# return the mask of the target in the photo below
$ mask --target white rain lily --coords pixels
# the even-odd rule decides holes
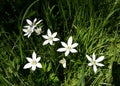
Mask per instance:
[[[42,31],[41,27],[40,27],[36,29],[35,28],[35,32],[38,34],[36,35],[40,35]]]
[[[34,22],[30,21],[32,20],[26,19],[26,21],[28,25],[24,26],[25,29],[22,30],[25,32],[24,36],[28,36],[28,39],[30,37],[33,32],[34,32],[35,28],[37,28],[37,26],[40,22],[41,23],[42,20],[39,20],[37,23],[37,18],[36,18],[32,21]]]
[[[41,68],[42,68],[41,62],[40,64],[39,62],[41,58],[41,57],[36,58],[36,56],[37,56],[35,52],[33,52],[32,57],[33,58],[26,57],[28,58],[26,58],[29,63],[28,63],[22,68],[24,69],[31,68],[32,66],[32,70],[35,71],[36,69],[36,67]]]
[[[69,56],[67,55],[71,52],[72,53],[77,53],[77,50],[75,49],[74,48],[78,46],[78,43],[76,43],[72,44],[72,36],[70,36],[67,42],[67,45],[65,42],[61,42],[61,43],[64,48],[60,48],[56,51],[61,52],[65,52],[65,56]]]
[[[93,69],[96,74],[97,70],[97,66],[101,66],[99,67],[105,66],[103,64],[99,63],[99,62],[103,61],[104,57],[105,56],[100,56],[100,57],[96,59],[96,57],[94,53],[93,54],[91,59],[90,56],[86,55],[87,59],[91,62],[87,64],[89,65],[87,66],[92,66],[93,64]]]
[[[65,58],[62,59],[58,62],[61,63],[63,66],[63,68],[66,68],[66,62]]]
[[[46,39],[43,44],[44,45],[48,44],[49,43],[51,45],[53,45],[53,41],[59,41],[59,39],[57,38],[55,38],[57,34],[57,32],[56,32],[52,34],[49,28],[47,31],[47,35],[42,35],[42,37]]]

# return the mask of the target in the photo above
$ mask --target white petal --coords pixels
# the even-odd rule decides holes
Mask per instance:
[[[27,58],[26,57],[27,61],[31,63],[31,62],[34,60],[28,57]]]
[[[35,60],[36,60],[36,55],[35,50],[32,55],[32,59]]]
[[[42,20],[43,19],[39,20],[36,24],[37,26]]]
[[[91,60],[90,56],[86,55],[87,59],[91,62],[92,62],[92,58]]]
[[[32,66],[31,63],[27,63],[23,68],[24,69],[30,68]]]
[[[46,35],[42,35],[43,38],[48,39],[48,36]]]
[[[56,32],[55,33],[54,32],[52,36],[53,38],[56,37],[57,33],[58,32]]]
[[[71,46],[72,44],[72,36],[70,36],[67,43],[68,43],[68,46]]]
[[[63,68],[66,68],[66,63],[64,63],[63,66]]]
[[[27,32],[28,30],[27,29],[23,29],[23,32]]]
[[[71,48],[74,48],[78,46],[78,43],[73,43],[75,44],[72,44]]]
[[[67,44],[65,42],[61,42],[61,43],[63,47],[67,47]]]
[[[39,57],[35,60],[38,62],[40,61],[41,57]]]
[[[43,68],[42,67],[41,63],[37,63],[37,65],[35,65],[39,68]]]
[[[66,48],[60,48],[56,51],[61,52],[62,52],[66,51]]]
[[[31,35],[31,33],[28,33],[28,39]]]
[[[68,55],[70,51],[66,51],[65,54],[65,56],[69,56]]]
[[[100,57],[96,59],[96,62],[101,62],[104,58],[104,56],[100,56]]]
[[[44,41],[43,45],[45,45],[49,43],[49,41],[47,40],[45,41]]]
[[[32,24],[31,20],[27,19],[26,20],[29,25],[33,25]]]
[[[104,66],[103,64],[99,63],[96,64],[96,65],[101,67]]]
[[[29,33],[25,33],[24,36],[27,36],[28,34]]]
[[[53,40],[49,41],[50,45],[53,45],[53,41],[51,41]]]
[[[43,45],[45,45],[49,43],[49,41],[47,40],[43,42]]]
[[[53,41],[59,41],[59,39],[57,38],[53,38]]]
[[[36,65],[32,65],[32,70],[35,71],[36,69]]]
[[[97,71],[97,66],[95,65],[93,65],[93,69],[96,74]]]
[[[69,50],[73,53],[77,53],[77,51],[78,50],[74,49]]]
[[[51,36],[51,32],[49,28],[47,31],[48,36],[50,37]]]
[[[92,56],[93,60],[97,59],[96,58],[94,52]]]
[[[29,27],[31,26],[28,25],[24,26],[24,28],[31,28]]]
[[[34,23],[36,23],[37,19],[36,17],[33,22]]]
[[[88,63],[88,66],[92,66],[93,64],[92,63]]]

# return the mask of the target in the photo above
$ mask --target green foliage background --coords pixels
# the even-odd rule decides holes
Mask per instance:
[[[1,0],[0,5],[0,86],[58,86],[102,86],[102,84],[106,84],[106,86],[110,85],[111,86],[115,85],[114,78],[114,75],[119,73],[119,66],[114,67],[116,69],[111,68],[113,67],[113,62],[117,62],[117,66],[120,62],[120,0]],[[43,33],[41,34],[46,34],[47,29],[50,28],[54,32],[58,32],[58,36],[60,40],[66,42],[69,37],[73,35],[74,42],[77,42],[79,44],[77,48],[78,52],[77,54],[71,54],[67,57],[65,57],[67,61],[67,68],[65,69],[62,68],[62,64],[61,66],[58,61],[64,57],[64,53],[58,53],[56,50],[61,46],[60,42],[56,42],[54,46],[47,45],[45,46],[41,46],[44,40],[40,35],[38,36],[34,34],[29,38],[23,36],[23,30],[22,32],[23,27],[26,23],[25,19],[27,18],[33,20],[34,18],[43,19],[43,29],[42,27]],[[36,51],[37,54],[41,56],[41,63],[44,67],[42,69],[38,69],[34,72],[30,71],[30,69],[24,70],[23,67],[27,62],[26,59],[27,56],[31,57],[33,51]],[[105,58],[103,62],[102,62],[105,66],[98,69],[97,73],[95,75],[92,68],[87,66],[88,62],[85,56],[87,54],[91,56],[94,51],[98,57],[104,54]],[[114,73],[115,69],[117,72]]]

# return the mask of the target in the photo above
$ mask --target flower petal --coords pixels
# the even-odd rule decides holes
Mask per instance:
[[[32,25],[32,24],[31,20],[27,19],[26,18],[26,22],[30,25]]]
[[[31,33],[27,33],[28,35],[28,39],[31,35]]]
[[[62,52],[66,51],[66,48],[60,48],[56,51],[61,52]]]
[[[69,56],[68,55],[70,51],[66,51],[65,54],[65,56]]]
[[[40,61],[41,57],[39,57],[35,60],[38,62]]]
[[[48,29],[47,32],[48,36],[50,37],[52,35],[50,29]]]
[[[63,47],[67,47],[67,44],[65,42],[61,42],[61,43]]]
[[[27,59],[26,57],[27,61],[31,63],[33,60],[31,58],[27,57]]]
[[[47,40],[45,41],[44,41],[43,45],[45,45],[49,43],[49,41]]]
[[[53,45],[53,41],[51,40],[49,41],[50,45]]]
[[[101,62],[104,58],[104,56],[100,56],[100,57],[96,59],[96,62]]]
[[[53,38],[53,41],[59,41],[59,39],[57,38]]]
[[[91,62],[92,62],[92,58],[91,60],[90,56],[86,55],[87,59]]]
[[[35,24],[38,25],[41,21],[42,23],[42,19],[40,20]]]
[[[71,45],[71,48],[74,48],[78,46],[78,43],[75,43]]]
[[[93,60],[97,59],[96,58],[94,52],[92,56]]]
[[[24,26],[24,28],[31,28],[29,27],[31,26],[28,25]]]
[[[96,65],[101,67],[104,66],[104,65],[100,63],[96,63]]]
[[[68,43],[68,46],[71,46],[72,44],[72,36],[70,36],[67,43]]]
[[[93,69],[96,74],[97,71],[97,66],[95,65],[93,65]]]
[[[32,70],[35,71],[36,69],[36,65],[32,65]]]
[[[66,63],[64,63],[63,66],[63,68],[66,68]]]
[[[30,68],[32,66],[31,63],[27,63],[23,68],[24,69]]]
[[[93,64],[92,63],[88,63],[88,66],[92,66]]]
[[[32,55],[32,59],[35,60],[36,60],[36,55],[35,50]]]
[[[74,49],[69,50],[73,53],[77,53],[77,51],[78,50]]]
[[[23,29],[23,32],[27,32],[28,30],[27,29]]]
[[[48,39],[48,36],[46,35],[42,35],[43,38]]]
[[[55,33],[54,32],[52,36],[53,38],[56,37],[57,33],[58,32],[56,32]]]
[[[42,68],[42,67],[41,63],[37,63],[36,65],[38,68]]]
[[[34,23],[36,23],[37,19],[36,17],[33,22]]]

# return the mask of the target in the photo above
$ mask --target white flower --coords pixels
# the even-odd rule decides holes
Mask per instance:
[[[57,34],[57,32],[56,32],[52,34],[49,28],[47,31],[47,35],[43,35],[41,36],[47,40],[45,41],[44,41],[43,45],[45,45],[49,43],[51,45],[53,45],[53,41],[59,41],[59,39],[57,38],[55,38]]]
[[[36,29],[35,28],[35,32],[38,34],[36,35],[40,35],[42,31],[41,27],[40,27]]]
[[[36,69],[36,67],[41,68],[42,68],[41,62],[40,64],[39,62],[41,58],[41,57],[36,58],[36,53],[34,52],[33,51],[32,58],[27,57],[26,59],[27,59],[29,63],[28,63],[22,68],[24,69],[31,68],[32,66],[32,70],[35,71]]]
[[[26,22],[29,24],[26,26],[29,26],[34,29],[36,28],[39,23],[41,23],[42,20],[39,20],[37,23],[37,18],[36,18],[32,21],[34,22],[30,21],[32,20],[26,19]]]
[[[29,27],[27,29],[23,29],[24,33],[25,32],[24,36],[27,36],[29,38],[34,31],[34,30]]]
[[[58,62],[61,63],[63,66],[63,68],[66,68],[66,62],[65,58],[62,59]]]
[[[27,19],[26,20],[26,21],[28,25],[24,26],[25,29],[22,30],[25,32],[24,36],[28,36],[28,39],[30,37],[33,32],[34,32],[35,28],[37,28],[37,25],[43,20],[39,20],[37,23],[37,18],[35,18],[33,22],[31,20]]]
[[[67,42],[67,45],[65,42],[61,42],[61,43],[64,48],[60,48],[56,51],[61,52],[65,52],[65,56],[69,56],[67,55],[71,52],[72,53],[76,53],[78,51],[75,49],[74,48],[78,46],[78,43],[76,43],[72,44],[72,36],[70,36]]]
[[[91,62],[87,65],[90,66],[94,65],[93,66],[93,69],[96,74],[97,70],[97,66],[101,66],[100,67],[105,65],[102,64],[98,62],[101,62],[104,58],[104,56],[100,56],[100,57],[96,59],[96,57],[94,53],[93,54],[91,59],[90,56],[86,55],[87,59]]]

